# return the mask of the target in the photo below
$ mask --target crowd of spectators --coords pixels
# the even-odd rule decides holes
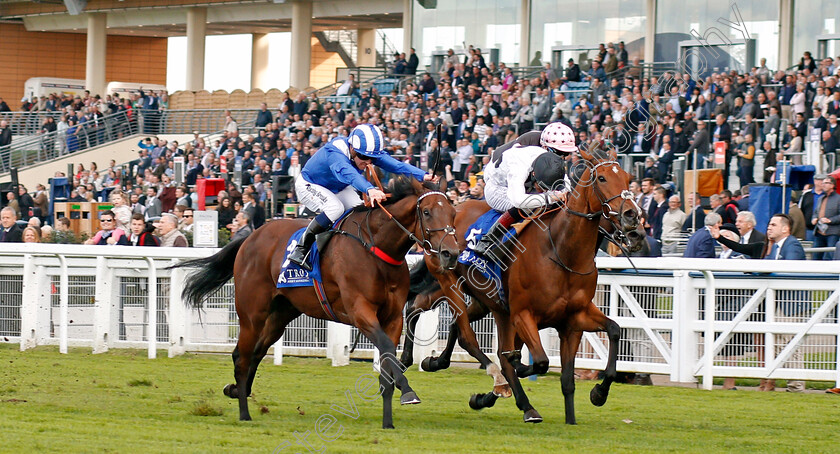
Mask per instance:
[[[180,144],[152,134],[138,143],[138,159],[122,165],[112,162],[104,169],[80,164],[72,178],[71,200],[103,200],[120,193],[133,214],[142,214],[145,220],[156,220],[167,212],[182,220],[183,208],[197,208],[197,195],[192,191],[199,178],[224,177],[229,188],[219,197],[220,225],[236,233],[260,226],[268,215],[280,212],[271,204],[272,177],[296,177],[313,153],[332,138],[349,133],[358,123],[375,123],[384,131],[386,149],[396,158],[424,168],[437,161],[448,182],[452,202],[483,198],[482,170],[494,148],[554,120],[564,122],[574,130],[579,143],[600,140],[616,146],[619,152],[646,163],[638,187],[647,186],[658,207],[669,206],[673,194],[673,162],[685,155],[688,167],[710,167],[713,143],[722,141],[726,148],[724,187],[728,187],[730,161],[734,160],[741,186],[772,179],[775,162],[782,157],[800,163],[809,118],[821,131],[823,156],[835,155],[840,139],[837,116],[840,111],[839,60],[814,61],[807,52],[795,72],[773,71],[762,64],[744,72],[717,72],[697,81],[687,74],[668,72],[650,77],[637,58],[630,60],[623,43],[602,45],[594,59],[579,64],[570,58],[563,70],[547,64],[531,77],[516,76],[510,66],[485,62],[480,49],[469,47],[463,59],[450,50],[439,73],[410,76],[417,70],[415,52],[395,58],[393,72],[408,75],[391,93],[379,93],[375,87],[361,87],[352,77],[339,86],[337,93],[355,100],[344,104],[305,93],[285,94],[277,107],[263,104],[254,117],[256,129],[244,133],[238,125],[251,119],[226,115],[223,135],[208,141],[197,132],[192,140]],[[37,109],[65,110],[64,115],[88,116],[116,110],[165,109],[166,94],[140,93],[125,99],[93,96],[38,99]],[[184,183],[176,185],[174,157],[185,158]],[[278,203],[296,203],[295,193],[285,184]],[[754,170],[756,157],[763,157],[765,169]],[[241,181],[233,181],[235,166],[241,167]],[[660,234],[659,245],[669,250]],[[24,208],[21,218],[32,216]],[[736,191],[735,200],[747,195]],[[127,218],[121,226],[130,231]],[[435,127],[443,128],[439,138]]]

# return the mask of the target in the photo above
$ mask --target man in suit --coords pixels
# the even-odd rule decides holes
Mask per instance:
[[[713,226],[718,228],[722,225],[721,218],[717,213],[711,213],[705,216],[704,223],[706,227],[697,231],[690,237],[684,253],[684,257],[689,258],[716,258],[715,247],[715,241],[711,235],[708,227]]]
[[[650,205],[647,218],[650,228],[650,234],[652,238],[659,242],[661,240],[663,228],[663,217],[668,211],[668,206],[666,202],[667,198],[667,194],[665,189],[661,187],[657,187],[653,192],[653,201]]]
[[[22,229],[16,224],[17,218],[17,214],[13,208],[8,206],[0,210],[0,243],[18,243],[22,242]]]
[[[814,216],[814,207],[819,207],[823,195],[822,188],[822,184],[819,184],[814,187],[805,189],[799,199],[799,207],[802,211],[802,215],[805,216],[805,239],[809,241],[814,241],[814,226],[811,222]]]
[[[836,191],[836,180],[832,176],[828,176],[820,181],[824,195],[819,205],[815,210],[811,218],[811,223],[816,226],[814,233],[814,247],[827,247],[834,248],[840,238],[840,195]],[[816,252],[813,256],[813,260],[833,260],[833,253]]]
[[[248,213],[249,217],[254,229],[261,227],[265,222],[265,211],[255,200],[253,194],[249,192],[243,192],[243,205],[242,210]]]
[[[705,224],[705,217],[706,215],[700,203],[701,199],[698,193],[688,193],[686,199],[686,219],[682,227],[682,232],[692,232],[700,230]]]
[[[146,220],[153,218],[160,217],[162,213],[162,205],[161,201],[157,198],[157,188],[153,186],[148,186],[147,191],[145,205],[145,216]]]
[[[754,214],[749,211],[742,211],[738,213],[735,224],[739,234],[741,244],[753,244],[758,243],[763,244],[765,241],[765,235],[759,231],[755,230],[756,220]],[[757,259],[761,258],[760,250],[756,255],[750,258]]]
[[[776,214],[770,220],[767,230],[767,238],[772,245],[764,259],[769,260],[805,260],[805,253],[800,241],[789,233],[793,222],[787,214]],[[802,291],[778,291],[777,296],[776,321],[781,323],[788,322],[801,322],[804,317],[808,319],[811,303],[801,296]],[[801,349],[796,349],[788,363],[789,367],[796,368],[802,368],[802,354]],[[786,387],[789,392],[804,392],[804,382],[791,380]],[[787,345],[794,335],[783,335],[777,345],[777,355],[782,348]],[[764,391],[772,391],[775,387],[775,380],[768,380],[764,387]]]
[[[833,99],[829,101],[827,110],[829,115],[840,115],[840,92],[834,92]]]

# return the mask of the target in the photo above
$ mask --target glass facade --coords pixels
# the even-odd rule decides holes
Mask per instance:
[[[643,59],[645,29],[646,25],[645,0],[593,0],[589,1],[569,0],[532,0],[531,13],[531,27],[530,50],[532,59],[535,51],[541,51],[543,61],[551,61],[551,47],[562,45],[578,45],[597,48],[599,43],[603,43],[624,41],[630,61],[635,55]]]
[[[764,0],[704,0],[697,2],[670,0],[657,0],[655,61],[677,61],[679,57],[679,42],[694,39],[690,31],[694,30],[701,36],[711,36],[717,28],[727,39],[744,40],[744,29],[748,38],[754,41],[754,61],[742,61],[740,69],[747,69],[758,64],[759,58],[766,58],[768,67],[775,70],[778,66],[779,34],[779,2]],[[643,58],[647,21],[646,0],[531,0],[529,60],[539,51],[543,62],[552,60],[551,47],[562,45],[568,46],[595,47],[600,43],[624,41],[630,58],[637,56]],[[499,60],[511,64],[519,64],[521,0],[425,0],[415,1],[413,23],[414,43],[424,65],[430,64],[432,52],[452,48],[456,51],[469,44],[484,49],[499,48]],[[793,63],[797,61],[805,49],[817,54],[816,34],[840,34],[840,0],[797,0],[794,21]],[[723,49],[728,62],[744,58],[747,50],[740,45]],[[835,56],[840,55],[840,39],[830,43],[826,51]],[[740,28],[734,22],[744,22]],[[422,4],[435,6],[426,9]]]
[[[486,50],[494,48],[499,49],[499,60],[508,64],[518,62],[520,38],[520,0],[438,0],[434,8],[425,8],[418,2],[414,3],[413,26],[413,42],[421,60],[421,66],[430,64],[432,51],[444,51],[450,48],[457,50],[470,45]]]
[[[757,65],[760,58],[766,58],[768,67],[774,70],[777,66],[778,55],[779,1],[755,0],[739,0],[735,2],[728,0],[707,0],[699,2],[687,2],[668,0],[658,0],[657,4],[655,61],[675,61],[679,58],[678,49],[679,41],[694,39],[690,32],[694,30],[701,36],[708,36],[713,27],[721,31],[730,40],[745,39],[742,31],[745,27],[750,39],[756,39],[755,56],[756,61],[743,63],[750,67]],[[733,23],[743,21],[743,27],[736,28],[726,25],[726,20]],[[803,10],[797,1],[797,10]],[[740,20],[736,16],[735,9],[737,9]]]
[[[793,53],[791,63],[798,63],[805,51],[810,51],[814,57],[818,57],[817,35],[838,35],[838,39],[834,39],[827,42],[827,56],[836,57],[840,54],[840,0],[797,0],[794,15],[794,26]],[[800,11],[807,11],[807,14],[799,14]]]

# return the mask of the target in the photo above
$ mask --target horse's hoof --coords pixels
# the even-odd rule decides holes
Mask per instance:
[[[250,415],[248,414],[240,416],[240,421],[251,421],[252,419]]]
[[[469,401],[469,405],[471,409],[476,410],[480,410],[484,408],[479,404],[478,399],[480,395],[478,394],[474,394],[470,397]]]
[[[606,388],[600,384],[596,384],[593,388],[590,393],[590,400],[592,404],[599,407],[604,405],[607,400],[608,394],[608,390],[604,389]]]
[[[401,405],[409,405],[422,403],[419,398],[414,391],[410,391],[401,395],[400,400]]]
[[[500,385],[494,386],[493,392],[495,396],[503,398],[510,398],[512,395],[512,391],[509,385],[505,384],[506,385]]]
[[[527,411],[526,411],[523,418],[525,423],[540,423],[544,420],[539,413],[533,408]]]
[[[223,389],[223,394],[233,399],[239,398],[238,397],[237,389],[235,384],[227,384]]]
[[[421,363],[422,370],[428,372],[434,372],[438,370],[438,369],[432,367],[432,362],[436,359],[433,357],[426,357]]]
[[[406,369],[410,368],[413,364],[413,360],[403,359],[401,357],[400,362],[405,369]]]
[[[385,429],[395,429],[394,425],[392,424],[383,424],[382,428]]]

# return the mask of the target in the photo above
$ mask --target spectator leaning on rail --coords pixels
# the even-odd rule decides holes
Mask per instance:
[[[684,257],[689,258],[716,258],[714,240],[711,234],[710,227],[720,227],[722,224],[720,215],[716,213],[709,213],[704,220],[705,228],[699,230],[691,236],[684,252]]]
[[[91,238],[84,242],[85,244],[92,245],[129,245],[128,240],[124,231],[116,227],[116,217],[113,211],[107,210],[100,214],[100,222],[102,229]]]

